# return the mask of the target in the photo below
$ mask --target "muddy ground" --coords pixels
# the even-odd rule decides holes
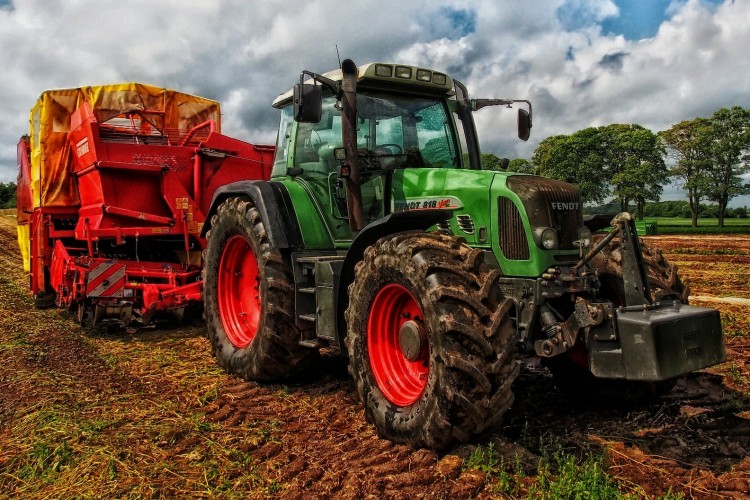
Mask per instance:
[[[718,367],[682,378],[672,392],[653,404],[629,411],[573,409],[554,389],[548,371],[527,360],[515,387],[516,401],[502,425],[481,440],[443,453],[412,449],[379,439],[365,419],[343,360],[327,357],[310,373],[281,385],[244,382],[222,373],[210,356],[202,325],[128,333],[82,330],[63,310],[34,310],[18,254],[13,216],[0,214],[0,497],[270,497],[290,498],[445,497],[516,497],[545,491],[538,467],[550,453],[602,457],[605,471],[620,491],[638,498],[680,494],[687,498],[746,497],[750,488],[750,329],[747,303],[724,301],[725,297],[750,298],[750,237],[653,237],[648,244],[663,246],[668,259],[677,262],[698,303],[720,308],[727,337],[729,361]],[[476,461],[477,450],[487,452],[485,463]]]

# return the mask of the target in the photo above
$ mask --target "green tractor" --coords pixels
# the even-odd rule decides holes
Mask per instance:
[[[470,98],[464,85],[441,72],[404,65],[375,63],[360,67],[346,59],[339,70],[323,75],[303,71],[294,89],[274,100],[281,117],[271,180],[235,182],[217,190],[204,232],[208,238],[203,275],[205,313],[212,350],[225,371],[250,380],[276,380],[302,372],[318,359],[320,349],[345,355],[368,419],[385,439],[439,449],[464,442],[498,424],[513,402],[512,384],[519,371],[518,353],[538,357],[549,366],[559,386],[573,397],[592,400],[606,393],[619,399],[626,392],[654,394],[667,389],[676,377],[723,361],[726,357],[718,311],[686,305],[687,292],[669,264],[655,252],[641,248],[630,214],[584,222],[580,195],[573,185],[536,176],[480,170],[480,151],[472,113],[484,107],[518,105],[518,137],[527,140],[531,126],[531,104],[527,101]],[[612,224],[615,229],[592,244],[592,230]]]

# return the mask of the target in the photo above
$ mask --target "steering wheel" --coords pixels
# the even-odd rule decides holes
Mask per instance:
[[[403,147],[397,144],[393,143],[386,143],[382,144],[379,144],[375,150],[376,154],[381,155],[399,155],[403,154]],[[393,147],[393,150],[389,149]],[[386,150],[388,152],[382,152]]]

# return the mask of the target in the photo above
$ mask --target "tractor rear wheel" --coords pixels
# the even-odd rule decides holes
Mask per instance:
[[[556,387],[573,402],[579,405],[609,408],[616,407],[625,408],[637,406],[654,400],[669,392],[676,383],[676,378],[655,382],[614,379],[605,379],[596,377],[589,371],[588,352],[583,346],[577,346],[564,354],[551,358],[544,358],[543,363],[553,375]],[[652,296],[655,300],[670,299],[679,299],[684,305],[688,303],[689,289],[681,280],[675,264],[669,262],[658,248],[650,248],[640,239],[640,244]],[[591,260],[591,266],[598,271],[603,293],[617,305],[621,305],[624,295],[622,258],[619,248],[619,240],[615,239]],[[592,246],[596,244],[603,235],[594,235]]]
[[[253,203],[241,198],[230,198],[219,206],[208,233],[203,274],[204,284],[204,304],[208,335],[219,364],[228,372],[249,380],[274,380],[287,377],[304,369],[317,359],[317,350],[300,345],[301,331],[295,326],[293,274],[289,257],[271,247],[259,212]]]
[[[384,438],[418,447],[445,448],[457,442],[464,442],[498,424],[513,401],[511,385],[520,370],[512,357],[516,346],[516,334],[510,318],[512,302],[501,295],[497,280],[501,273],[484,263],[482,250],[468,248],[459,238],[433,233],[406,233],[381,239],[366,250],[363,260],[357,264],[354,281],[349,289],[350,304],[346,312],[348,331],[346,342],[349,355],[349,370],[355,381],[359,398],[363,401],[367,418]]]

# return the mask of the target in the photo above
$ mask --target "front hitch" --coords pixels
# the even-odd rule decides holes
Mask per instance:
[[[625,293],[621,307],[639,309],[656,307],[650,293],[646,271],[633,217],[629,212],[622,212],[613,218],[610,224],[614,228],[576,264],[568,270],[567,280],[572,281],[580,277],[580,271],[616,237],[620,236],[624,287]],[[534,342],[534,349],[539,356],[548,357],[560,355],[575,345],[580,333],[589,331],[607,322],[612,323],[614,307],[612,301],[594,302],[578,296],[574,312],[564,321],[555,317],[547,304],[543,305],[540,310],[540,317],[546,338]],[[605,327],[608,340],[612,340],[615,335],[614,326]]]
[[[623,306],[651,306],[653,302],[648,284],[648,278],[633,217],[629,212],[623,212],[614,217],[611,223],[613,229],[582,259],[571,270],[576,271],[586,265],[616,237],[620,234],[624,289],[625,293]]]

